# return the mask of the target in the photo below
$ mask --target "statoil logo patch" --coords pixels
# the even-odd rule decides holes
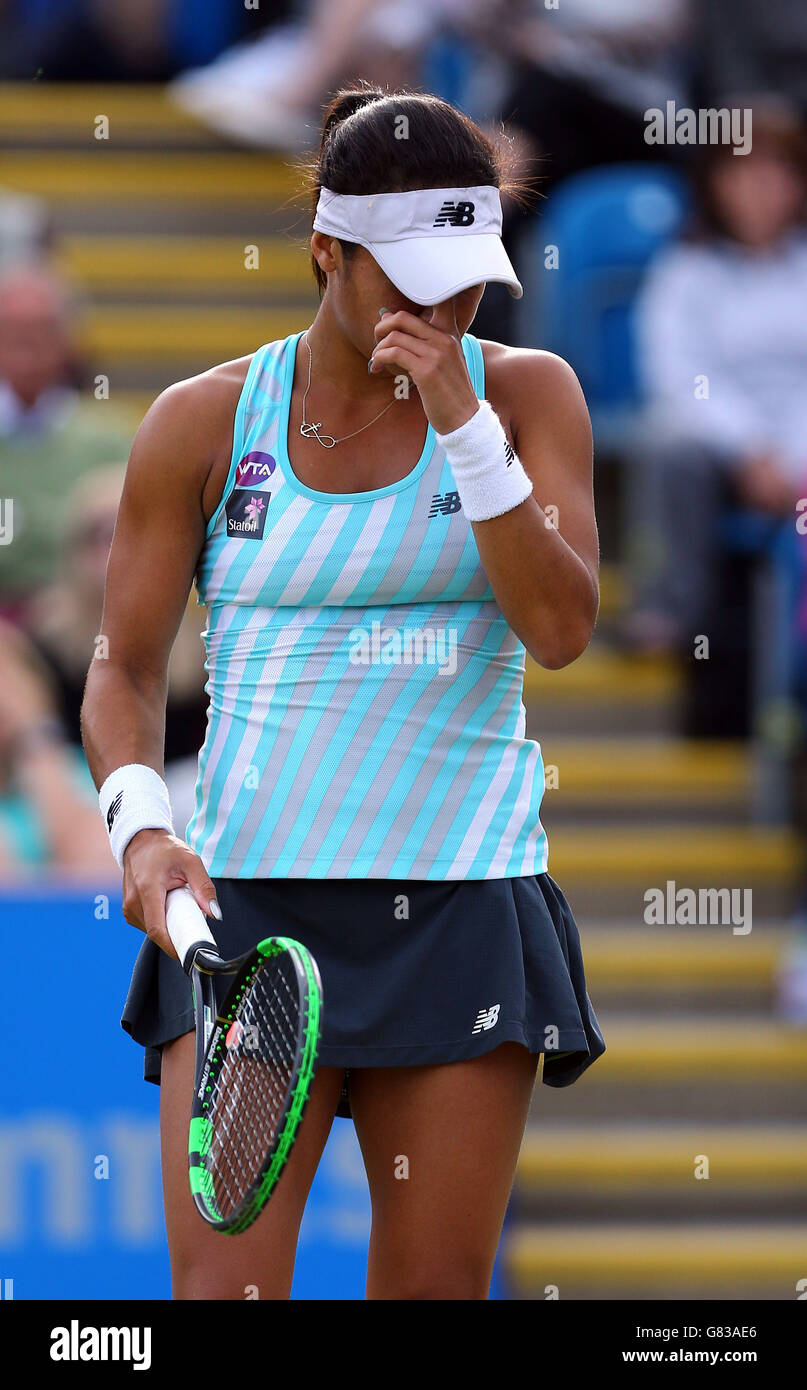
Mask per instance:
[[[239,461],[236,467],[235,479],[236,485],[254,486],[272,475],[276,466],[276,462],[272,455],[259,451],[251,451]]]
[[[271,494],[267,492],[253,491],[249,489],[234,489],[227,501],[225,507],[227,535],[239,538],[252,539],[263,539],[267,509]]]

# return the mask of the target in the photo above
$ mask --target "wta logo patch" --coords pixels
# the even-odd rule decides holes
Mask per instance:
[[[268,504],[271,493],[254,492],[249,489],[235,489],[226,502],[225,509],[227,535],[238,538],[263,539]]]
[[[259,451],[250,451],[236,466],[235,479],[236,485],[255,485],[264,479],[270,477],[275,470],[276,462],[272,455]]]

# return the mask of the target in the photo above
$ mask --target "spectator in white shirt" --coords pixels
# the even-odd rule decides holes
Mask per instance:
[[[807,475],[807,233],[805,229],[805,133],[783,108],[754,106],[752,151],[740,157],[727,145],[703,148],[697,185],[701,233],[662,252],[650,270],[637,310],[638,353],[648,402],[648,447],[643,461],[645,506],[640,529],[641,552],[653,564],[638,575],[639,605],[628,628],[634,643],[645,648],[688,649],[714,609],[715,581],[720,562],[719,521],[727,507],[740,506],[774,517],[793,515]]]

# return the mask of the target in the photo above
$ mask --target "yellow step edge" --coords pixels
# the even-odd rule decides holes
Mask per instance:
[[[600,568],[599,582],[600,590],[600,616],[611,615],[624,607],[626,601],[627,589],[624,573],[618,565],[605,561]]]
[[[632,1084],[641,1081],[681,1083],[717,1081],[721,1079],[791,1083],[807,1078],[807,1031],[768,1021],[744,1023],[709,1017],[684,1017],[672,1022],[647,1019],[610,1021],[600,1008],[599,1019],[608,1050],[594,1064],[581,1084],[596,1085],[607,1082]]]
[[[744,984],[764,988],[769,985],[791,936],[786,932],[769,929],[739,937],[724,929],[692,928],[688,931],[679,927],[661,928],[662,936],[642,925],[625,931],[584,930],[584,945],[586,976],[592,988],[637,985],[643,989],[656,987],[671,988],[682,985],[718,990]]]
[[[748,887],[759,879],[777,882],[787,889],[802,863],[803,851],[797,836],[789,831],[770,828],[712,824],[703,828],[673,825],[630,824],[579,828],[568,824],[554,832],[549,822],[549,870],[572,897],[575,883],[633,881],[643,890],[636,903],[643,901],[643,892],[654,887],[664,888],[667,880],[674,879],[678,886]],[[545,814],[551,810],[551,802],[547,802]]]
[[[705,799],[735,794],[739,796],[747,794],[751,777],[751,760],[746,745],[703,741],[703,746],[692,740],[619,737],[608,738],[551,738],[542,742],[544,762],[556,769],[557,786],[551,789],[558,798],[580,795],[590,796],[606,794],[610,797],[666,795],[696,795]]]
[[[807,1132],[804,1128],[767,1126],[686,1127],[682,1126],[629,1126],[603,1132],[601,1127],[560,1128],[541,1126],[527,1131],[518,1162],[517,1179],[520,1184],[566,1189],[590,1182],[595,1190],[603,1184],[612,1188],[662,1185],[679,1189],[689,1187],[712,1191],[728,1186],[788,1184],[807,1188]],[[709,1162],[709,1178],[695,1178],[696,1159],[704,1154]]]
[[[565,702],[571,699],[585,699],[596,710],[597,701],[609,699],[625,704],[645,702],[654,699],[674,699],[680,690],[682,682],[679,666],[672,660],[660,657],[636,657],[610,651],[603,646],[591,646],[576,662],[560,670],[546,671],[527,656],[524,686],[524,702],[540,707],[541,702],[551,700]]]
[[[146,235],[141,237],[117,236],[67,236],[60,242],[57,260],[68,274],[75,276],[90,288],[120,287],[129,293],[153,286],[191,285],[206,290],[215,285],[243,291],[256,284],[263,288],[313,290],[314,282],[305,246],[278,237],[216,236],[194,237]],[[258,267],[251,270],[245,267],[246,246],[258,247]]]
[[[511,1231],[505,1238],[504,1253],[507,1269],[519,1284],[560,1284],[565,1280],[595,1279],[606,1297],[608,1286],[647,1280],[671,1282],[682,1285],[721,1282],[782,1283],[782,1297],[795,1296],[797,1281],[804,1278],[807,1255],[807,1224],[736,1226],[728,1227],[708,1225],[686,1228],[679,1225],[533,1226]]]
[[[99,371],[106,365],[122,361],[180,361],[198,364],[199,369],[253,352],[261,345],[305,328],[312,321],[317,299],[312,295],[312,304],[307,314],[304,307],[297,308],[197,306],[145,306],[134,308],[108,308],[95,306],[85,314],[81,342]]]
[[[259,203],[271,200],[283,205],[302,188],[300,175],[288,165],[271,156],[238,152],[206,153],[119,151],[107,141],[93,140],[89,153],[66,151],[56,154],[34,150],[5,150],[0,153],[0,185],[17,191],[78,204],[84,199],[106,201],[141,198],[149,200],[193,199],[216,203],[237,201]],[[306,212],[305,197],[288,205],[289,217]],[[256,224],[256,237],[262,229]]]
[[[163,85],[49,83],[45,77],[36,82],[5,82],[0,85],[0,131],[11,137],[16,128],[25,132],[51,127],[80,134],[85,129],[93,140],[94,120],[100,113],[109,117],[112,136],[121,128],[135,132],[162,129],[170,136],[176,132],[188,134],[196,133],[203,128],[194,118],[179,108],[168,98]]]

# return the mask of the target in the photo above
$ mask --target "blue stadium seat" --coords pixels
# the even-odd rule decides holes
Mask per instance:
[[[529,342],[559,353],[577,370],[592,411],[630,409],[639,403],[639,390],[633,340],[633,311],[636,294],[650,259],[660,247],[679,233],[689,208],[684,180],[675,171],[653,165],[616,165],[593,169],[568,178],[552,195],[545,215],[536,221],[528,266],[525,270]],[[546,247],[557,247],[558,268],[545,269]]]

